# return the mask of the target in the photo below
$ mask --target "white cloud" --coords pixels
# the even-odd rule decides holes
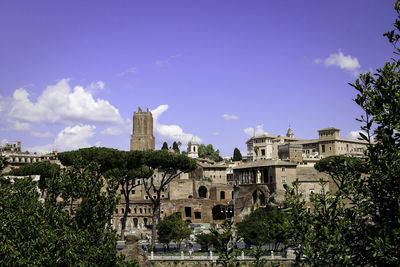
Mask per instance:
[[[88,147],[90,146],[88,139],[94,135],[94,129],[97,128],[93,125],[77,125],[73,127],[65,127],[62,131],[58,133],[57,137],[55,139],[54,144],[58,150],[74,150],[79,148]]]
[[[346,136],[347,138],[354,139],[358,139],[360,137],[360,133],[362,133],[367,136],[368,135],[364,132],[360,130],[353,130],[355,131],[350,131]]]
[[[212,132],[212,135],[215,136],[219,136],[221,134],[218,132]]]
[[[89,86],[89,88],[93,89],[97,89],[104,90],[105,86],[105,83],[102,81],[98,81],[96,82],[92,82]]]
[[[14,129],[19,131],[23,131],[30,130],[30,128],[31,128],[29,123],[17,121],[14,121]]]
[[[101,131],[101,133],[102,135],[115,136],[122,134],[124,132],[118,127],[110,127],[108,128],[107,128]]]
[[[328,67],[333,66],[331,65],[336,66],[342,69],[349,71],[355,75],[359,73],[361,66],[357,58],[349,55],[347,56],[344,55],[340,49],[337,53],[334,53],[330,54],[328,58],[327,58],[323,61],[325,66]],[[317,58],[314,62],[317,64],[322,63],[322,59]]]
[[[227,114],[223,114],[222,117],[223,119],[228,120],[237,120],[240,118],[237,116],[232,114],[232,115]]]
[[[53,133],[49,131],[43,133],[35,131],[30,132],[30,134],[32,134],[30,135],[41,138],[45,138],[53,136]]]
[[[177,125],[167,125],[159,123],[159,118],[167,109],[168,111],[168,105],[161,105],[156,108],[157,109],[151,110],[152,116],[153,114],[154,129],[155,133],[162,139],[168,141],[179,141],[183,144],[184,144],[188,143],[193,137],[197,142],[201,143],[201,138],[197,136],[192,135],[194,134],[185,133],[181,127]]]
[[[118,110],[106,100],[100,99],[95,100],[90,92],[91,86],[86,90],[81,86],[75,86],[72,90],[68,79],[64,79],[54,85],[48,86],[37,99],[36,104],[29,99],[29,93],[23,88],[15,90],[11,102],[11,108],[8,115],[12,118],[18,120],[28,122],[66,123],[75,122],[97,122],[118,123],[122,121]],[[96,88],[104,88],[104,83],[100,81],[93,84]]]
[[[243,130],[245,134],[246,134],[252,137],[254,136],[258,136],[266,133],[263,128],[264,126],[264,124],[259,124],[261,125],[257,125],[254,129],[254,127],[249,127]]]
[[[2,139],[0,142],[1,146],[6,146],[4,145],[8,144],[8,140],[6,139]]]
[[[44,153],[48,153],[54,150],[62,151],[75,150],[77,149],[91,146],[89,140],[94,134],[94,129],[97,128],[93,125],[77,125],[73,127],[66,127],[58,133],[53,143],[40,146],[36,146],[27,148],[27,150],[31,152]]]

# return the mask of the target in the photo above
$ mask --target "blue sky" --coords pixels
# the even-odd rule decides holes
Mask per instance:
[[[356,119],[362,112],[353,101],[356,91],[347,84],[354,81],[358,74],[379,68],[393,56],[393,50],[382,34],[391,29],[396,16],[391,0],[351,0],[325,1],[315,0],[191,1],[0,1],[0,138],[2,142],[20,140],[24,150],[44,152],[54,149],[61,151],[96,145],[128,150],[132,128],[132,116],[137,107],[152,109],[155,119],[156,147],[160,148],[163,142],[181,141],[185,151],[187,141],[194,137],[221,150],[222,156],[231,156],[235,147],[246,153],[246,140],[254,133],[285,134],[289,124],[298,138],[317,138],[317,129],[333,126],[341,129],[341,137],[353,137],[360,126]]]

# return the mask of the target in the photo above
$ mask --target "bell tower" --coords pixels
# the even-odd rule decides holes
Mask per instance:
[[[138,108],[138,112],[134,112],[133,119],[133,128],[130,145],[130,150],[155,150],[155,139],[153,135],[153,120],[152,113],[147,109],[144,113],[139,106]]]

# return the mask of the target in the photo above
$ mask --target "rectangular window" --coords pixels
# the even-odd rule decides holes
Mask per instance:
[[[196,219],[201,219],[201,212],[194,212],[195,218]]]
[[[332,147],[330,145],[329,148],[330,152],[332,149]]]
[[[281,179],[282,179],[282,183],[286,183],[286,176],[282,176]]]
[[[282,172],[285,172],[286,170],[286,168],[284,167],[282,167]]]
[[[185,207],[185,217],[191,217],[192,216],[191,211],[191,207]]]
[[[261,155],[264,156],[265,156],[265,149],[261,149]]]
[[[325,151],[325,145],[321,145],[322,151],[323,154]]]
[[[146,200],[150,198],[146,195],[145,198]]]
[[[131,194],[135,194],[135,190],[133,189],[132,188]]]
[[[320,194],[325,194],[324,189],[321,189],[320,192]]]

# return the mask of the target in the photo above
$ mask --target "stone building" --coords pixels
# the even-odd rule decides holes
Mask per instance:
[[[247,157],[250,161],[265,160],[276,160],[278,159],[287,160],[294,163],[304,164],[311,163],[311,165],[321,158],[334,155],[343,155],[359,157],[363,157],[367,142],[362,140],[358,140],[342,138],[340,136],[340,129],[331,127],[319,130],[318,131],[319,139],[304,139],[294,138],[293,132],[290,128],[285,136],[265,134],[251,138],[246,142],[248,150]]]
[[[139,106],[138,112],[134,112],[133,119],[133,128],[130,145],[130,150],[155,150],[155,139],[153,135],[153,118],[151,113],[148,108],[144,113]]]

